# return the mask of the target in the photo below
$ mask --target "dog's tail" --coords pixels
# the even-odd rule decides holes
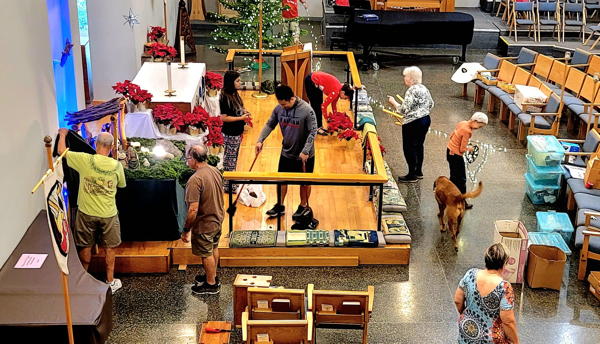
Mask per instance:
[[[476,189],[473,190],[473,191],[462,194],[462,197],[463,199],[474,198],[478,197],[481,193],[483,189],[483,185],[481,181],[480,181]]]

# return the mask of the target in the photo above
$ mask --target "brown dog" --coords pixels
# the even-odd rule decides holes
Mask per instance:
[[[476,189],[463,195],[454,183],[444,176],[438,177],[434,183],[434,190],[435,198],[439,206],[439,211],[438,216],[440,224],[440,229],[443,233],[449,227],[455,249],[458,250],[457,237],[460,231],[461,224],[465,210],[465,200],[468,198],[473,198],[477,197],[481,194],[483,187],[481,181]],[[445,219],[447,219],[447,228],[446,226]]]

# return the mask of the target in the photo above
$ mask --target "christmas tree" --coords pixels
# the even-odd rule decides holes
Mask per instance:
[[[207,19],[222,22],[228,25],[221,25],[211,32],[211,35],[215,40],[219,39],[228,41],[232,45],[241,46],[248,49],[256,49],[258,45],[259,7],[262,1],[263,11],[263,49],[278,49],[293,44],[293,37],[292,33],[286,30],[282,30],[282,24],[294,21],[299,21],[299,18],[291,19],[286,19],[282,17],[283,6],[281,0],[241,0],[233,1],[229,0],[218,0],[226,8],[237,12],[236,16],[230,17],[210,12],[207,15]],[[208,45],[212,49],[221,52],[226,52],[227,47],[214,45]]]

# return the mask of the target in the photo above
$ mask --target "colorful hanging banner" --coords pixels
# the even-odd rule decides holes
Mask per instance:
[[[44,182],[46,208],[50,235],[52,239],[53,248],[58,265],[62,272],[68,275],[68,260],[70,227],[68,222],[67,209],[63,193],[62,160],[55,167],[54,172],[47,177]]]

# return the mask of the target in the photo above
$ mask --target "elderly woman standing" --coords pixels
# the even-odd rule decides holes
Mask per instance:
[[[424,156],[424,143],[431,121],[430,116],[430,112],[434,105],[434,102],[428,89],[422,83],[422,71],[416,66],[404,68],[403,72],[405,85],[409,87],[406,92],[403,102],[400,105],[391,95],[388,99],[389,103],[394,106],[399,113],[403,114],[404,118],[402,129],[403,141],[403,151],[408,167],[408,173],[404,176],[398,178],[399,182],[411,183],[423,178],[422,167]]]
[[[514,304],[514,294],[511,284],[502,278],[502,271],[509,258],[503,245],[499,243],[489,247],[485,256],[486,269],[482,270],[474,268],[469,270],[461,280],[455,294],[455,304],[459,314],[459,334],[458,343],[511,343],[518,344],[519,342],[513,308]]]

